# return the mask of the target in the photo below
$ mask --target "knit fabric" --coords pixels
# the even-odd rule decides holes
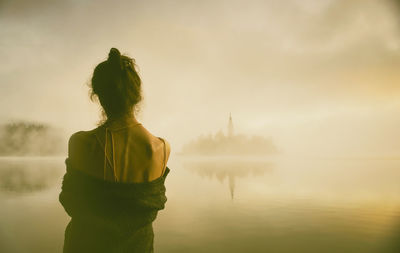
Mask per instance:
[[[156,219],[158,211],[164,209],[167,200],[166,195],[165,180],[170,170],[167,166],[163,175],[153,181],[140,183],[127,183],[107,181],[93,177],[73,167],[67,157],[66,161],[67,171],[63,178],[62,189],[58,199],[71,219],[65,231],[64,252],[146,252],[153,252],[153,244],[154,236],[152,222]]]

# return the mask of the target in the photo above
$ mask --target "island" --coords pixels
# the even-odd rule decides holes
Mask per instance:
[[[59,131],[53,127],[43,123],[39,123],[23,121],[7,123],[0,125],[0,156],[51,156],[62,155],[66,152],[65,148],[66,144]]]
[[[243,134],[235,134],[232,117],[230,113],[227,130],[227,135],[220,131],[215,134],[201,135],[196,139],[189,142],[183,146],[181,154],[186,155],[205,155],[209,156],[218,155],[232,155],[237,156],[250,155],[261,156],[274,154],[278,153],[278,149],[271,138],[256,135],[250,136]]]

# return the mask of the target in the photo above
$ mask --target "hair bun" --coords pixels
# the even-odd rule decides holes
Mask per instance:
[[[121,55],[119,50],[115,48],[111,48],[108,56],[110,58],[108,59],[116,57],[120,57]]]
[[[109,63],[115,64],[119,66],[120,66],[120,63],[121,55],[119,50],[115,48],[111,48],[109,53],[108,55],[108,59],[107,61],[111,62]]]

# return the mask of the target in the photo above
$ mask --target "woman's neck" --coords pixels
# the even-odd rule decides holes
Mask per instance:
[[[108,118],[105,123],[104,125],[113,126],[120,126],[124,125],[137,124],[139,123],[133,114],[131,115],[124,115],[116,117]]]

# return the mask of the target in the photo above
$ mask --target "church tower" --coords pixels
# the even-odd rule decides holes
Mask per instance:
[[[228,127],[228,137],[232,137],[234,134],[233,122],[232,121],[231,113],[230,112]]]

